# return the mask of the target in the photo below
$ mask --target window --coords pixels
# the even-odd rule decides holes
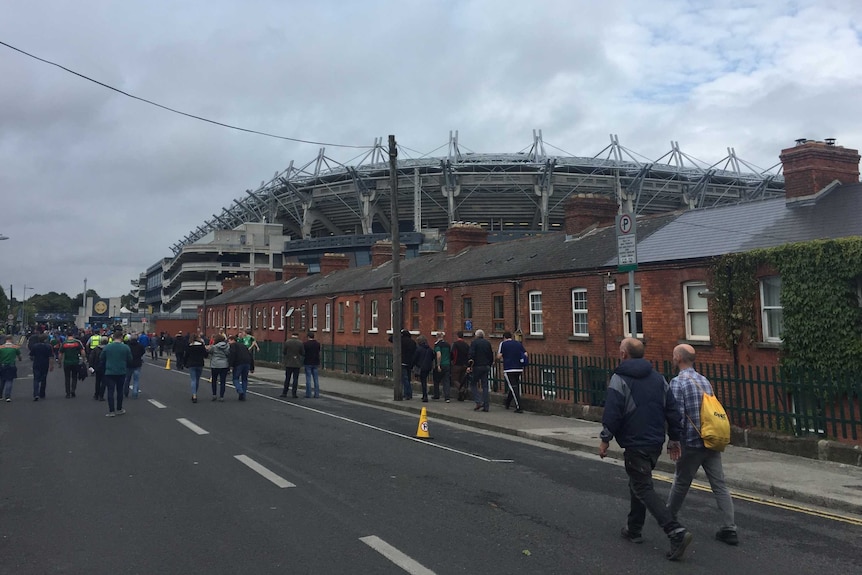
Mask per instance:
[[[310,329],[314,331],[318,330],[318,304],[314,303],[316,304],[312,304],[311,320],[311,324]]]
[[[589,336],[587,299],[587,290],[583,288],[576,288],[571,291],[572,297],[573,336]]]
[[[472,331],[474,329],[473,324],[473,303],[471,297],[464,297],[462,300],[462,307],[463,313],[462,313],[464,325],[464,329],[468,331]]]
[[[285,307],[283,304],[280,308],[280,314],[279,312],[280,321],[280,325],[279,330],[284,330],[285,328]]]
[[[353,326],[354,331],[359,331],[361,328],[361,310],[359,301],[355,301],[354,304],[354,328]]]
[[[684,295],[685,317],[686,338],[690,340],[701,340],[706,341],[710,339],[707,300],[699,295],[699,294],[707,289],[705,283],[699,282],[684,283]]]
[[[325,305],[325,318],[324,331],[331,331],[331,311],[332,309],[331,302],[327,302]]]
[[[343,332],[344,330],[344,322],[345,306],[344,302],[338,302],[337,321],[337,330]]]
[[[622,304],[624,325],[623,328],[623,333],[625,337],[632,337],[631,330],[631,311],[629,305],[629,287],[625,286],[622,290],[622,296],[623,300]],[[635,286],[635,313],[637,334],[633,337],[643,337],[643,320],[642,313],[641,290],[639,286]]]
[[[435,329],[438,331],[445,331],[445,310],[444,301],[442,297],[435,297]]]
[[[376,333],[378,330],[378,300],[371,300],[370,321],[371,331]]]
[[[261,311],[260,309],[256,309],[258,310],[254,310],[254,322],[254,328],[257,329],[260,327]]]
[[[760,288],[762,316],[763,340],[766,342],[781,342],[783,331],[783,311],[780,300],[781,280],[779,276],[772,276],[761,279]]]
[[[420,329],[419,302],[418,298],[413,297],[410,301],[410,307],[411,319],[410,324],[412,330],[417,331]]]
[[[543,335],[542,299],[542,291],[532,291],[528,293],[529,299],[530,327],[530,331],[531,335]]]
[[[493,295],[493,331],[496,333],[500,333],[505,331],[504,304],[504,300],[503,295]]]
[[[306,304],[303,304],[300,309],[301,313],[300,318],[300,328],[303,332],[306,330],[307,320],[307,309]]]
[[[275,323],[276,309],[273,305],[270,310],[270,329],[273,330],[275,329]]]

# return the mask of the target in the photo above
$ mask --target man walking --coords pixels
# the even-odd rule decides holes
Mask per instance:
[[[440,399],[440,384],[442,384],[444,398],[446,403],[450,403],[451,359],[451,347],[449,343],[445,341],[445,332],[439,331],[437,334],[437,340],[434,346],[434,350],[436,357],[436,366],[434,374],[434,384],[433,399]]]
[[[472,387],[473,397],[475,404],[474,411],[489,412],[490,402],[490,389],[489,380],[490,368],[494,361],[494,354],[491,345],[485,338],[484,330],[478,329],[475,333],[475,338],[469,348],[469,358],[470,366],[467,370],[473,373]]]
[[[457,340],[452,344],[451,355],[451,382],[457,386],[458,392],[458,400],[463,401],[466,397],[465,391],[467,367],[469,359],[469,345],[464,341],[462,330],[456,333]]]
[[[306,381],[306,398],[312,397],[312,381],[313,383],[313,398],[319,398],[319,388],[318,369],[320,364],[321,350],[321,344],[315,340],[315,336],[313,332],[307,333],[307,339],[304,343],[304,354],[303,359]]]
[[[679,458],[682,424],[673,394],[664,378],[654,370],[650,362],[644,359],[644,345],[639,339],[627,338],[620,343],[621,362],[614,372],[609,384],[604,411],[599,456],[606,457],[610,441],[615,438],[624,451],[625,470],[629,477],[630,505],[627,526],[622,528],[621,536],[635,543],[643,543],[642,531],[647,510],[655,518],[670,540],[670,549],[666,555],[669,560],[680,560],[693,537],[673,516],[654,489],[652,474],[663,447],[666,428],[669,439],[668,452],[673,462]]]
[[[65,386],[66,398],[72,398],[76,397],[76,391],[78,380],[78,375],[79,363],[85,361],[85,351],[82,343],[74,337],[73,332],[69,330],[66,338],[60,346],[59,355],[59,360],[63,367],[65,382]]]
[[[279,397],[286,398],[292,379],[292,397],[296,398],[300,368],[304,367],[304,345],[299,339],[299,333],[293,332],[290,337],[283,343],[283,353],[285,369],[285,375],[283,392]]]
[[[514,340],[511,332],[507,331],[503,333],[503,340],[498,347],[497,359],[503,362],[504,376],[508,389],[504,406],[508,411],[513,401],[515,406],[515,413],[524,413],[521,405],[520,380],[522,375],[527,354],[521,342]]]
[[[132,353],[129,347],[123,343],[123,332],[118,330],[113,333],[112,340],[102,351],[100,358],[100,368],[104,373],[103,377],[107,390],[107,397],[109,412],[105,415],[109,418],[127,413],[123,408],[123,385],[128,364],[132,362]],[[115,409],[115,393],[116,395],[116,412]]]
[[[46,397],[46,388],[47,378],[49,371],[53,371],[53,349],[48,342],[48,335],[43,333],[38,335],[36,342],[30,347],[30,358],[32,359],[33,379],[33,400],[37,401]]]
[[[17,376],[17,366],[16,362],[21,360],[21,355],[19,346],[14,344],[12,340],[7,338],[5,335],[0,335],[0,389],[6,402],[11,402],[11,397],[14,380]]]
[[[676,518],[698,468],[703,467],[722,517],[722,525],[715,535],[716,539],[730,545],[738,545],[738,536],[734,516],[734,509],[730,493],[725,482],[720,452],[706,448],[699,434],[700,424],[700,410],[704,393],[712,396],[713,392],[710,382],[693,368],[696,353],[692,345],[682,344],[675,347],[672,358],[674,365],[679,374],[671,380],[670,387],[675,398],[684,429],[681,456],[676,462],[676,471],[668,499],[667,506],[673,517]]]
[[[228,337],[229,349],[229,364],[233,371],[232,379],[233,384],[237,391],[239,401],[245,401],[248,385],[248,376],[252,362],[252,356],[248,349],[234,334]]]
[[[400,342],[401,350],[401,371],[402,391],[403,399],[408,400],[412,399],[412,393],[413,389],[411,381],[413,362],[417,347],[417,343],[413,340],[411,332],[406,329],[402,329]]]

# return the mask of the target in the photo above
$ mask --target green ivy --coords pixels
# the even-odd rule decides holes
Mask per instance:
[[[784,245],[779,247],[738,254],[729,254],[716,259],[710,268],[712,287],[714,292],[713,309],[716,337],[730,347],[746,340],[757,341],[758,287],[757,268],[764,265],[774,268],[781,277],[781,298],[784,326],[781,359],[782,367],[815,371],[821,373],[862,373],[862,311],[857,290],[862,271],[862,238],[855,237]]]

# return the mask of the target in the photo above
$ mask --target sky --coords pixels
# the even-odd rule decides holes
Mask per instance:
[[[839,145],[862,148],[859,96],[862,91],[862,5],[858,0],[741,1],[629,0],[598,2],[591,0],[182,0],[3,0],[0,42],[124,92],[183,112],[254,131],[326,144],[326,155],[345,164],[365,153],[360,147],[392,134],[412,157],[446,155],[449,130],[458,130],[461,152],[514,153],[530,148],[534,128],[542,130],[547,154],[593,157],[609,145],[609,134],[617,134],[622,145],[651,160],[666,155],[675,140],[684,152],[710,165],[724,158],[731,146],[742,159],[764,169],[777,165],[779,152],[799,139],[836,138]],[[0,242],[0,284],[18,298],[55,291],[75,297],[86,285],[104,297],[127,294],[140,273],[172,252],[170,246],[293,161],[300,166],[315,158],[322,145],[262,136],[200,121],[139,101],[0,44],[0,235],[10,238]]]

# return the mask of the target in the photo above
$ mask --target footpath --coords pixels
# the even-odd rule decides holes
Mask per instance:
[[[446,421],[489,431],[520,437],[598,456],[600,423],[573,418],[526,411],[519,415],[503,407],[501,394],[493,394],[490,412],[474,411],[472,401],[459,402],[454,396],[448,405],[443,399],[423,403],[416,394],[410,401],[394,401],[392,386],[341,379],[329,372],[321,372],[320,395],[337,397],[414,414],[418,417],[422,407],[426,407],[433,436],[434,421]],[[722,457],[726,481],[735,494],[750,498],[764,497],[781,499],[828,509],[834,512],[849,513],[862,517],[862,467],[757,449],[729,445]],[[284,370],[258,366],[252,376],[256,380],[279,384],[272,393],[277,396],[284,379]],[[673,473],[673,463],[664,454],[657,465],[657,472]],[[622,460],[622,450],[613,442],[608,456]],[[702,470],[692,487],[709,488]],[[304,400],[304,375],[300,374],[298,401]]]

